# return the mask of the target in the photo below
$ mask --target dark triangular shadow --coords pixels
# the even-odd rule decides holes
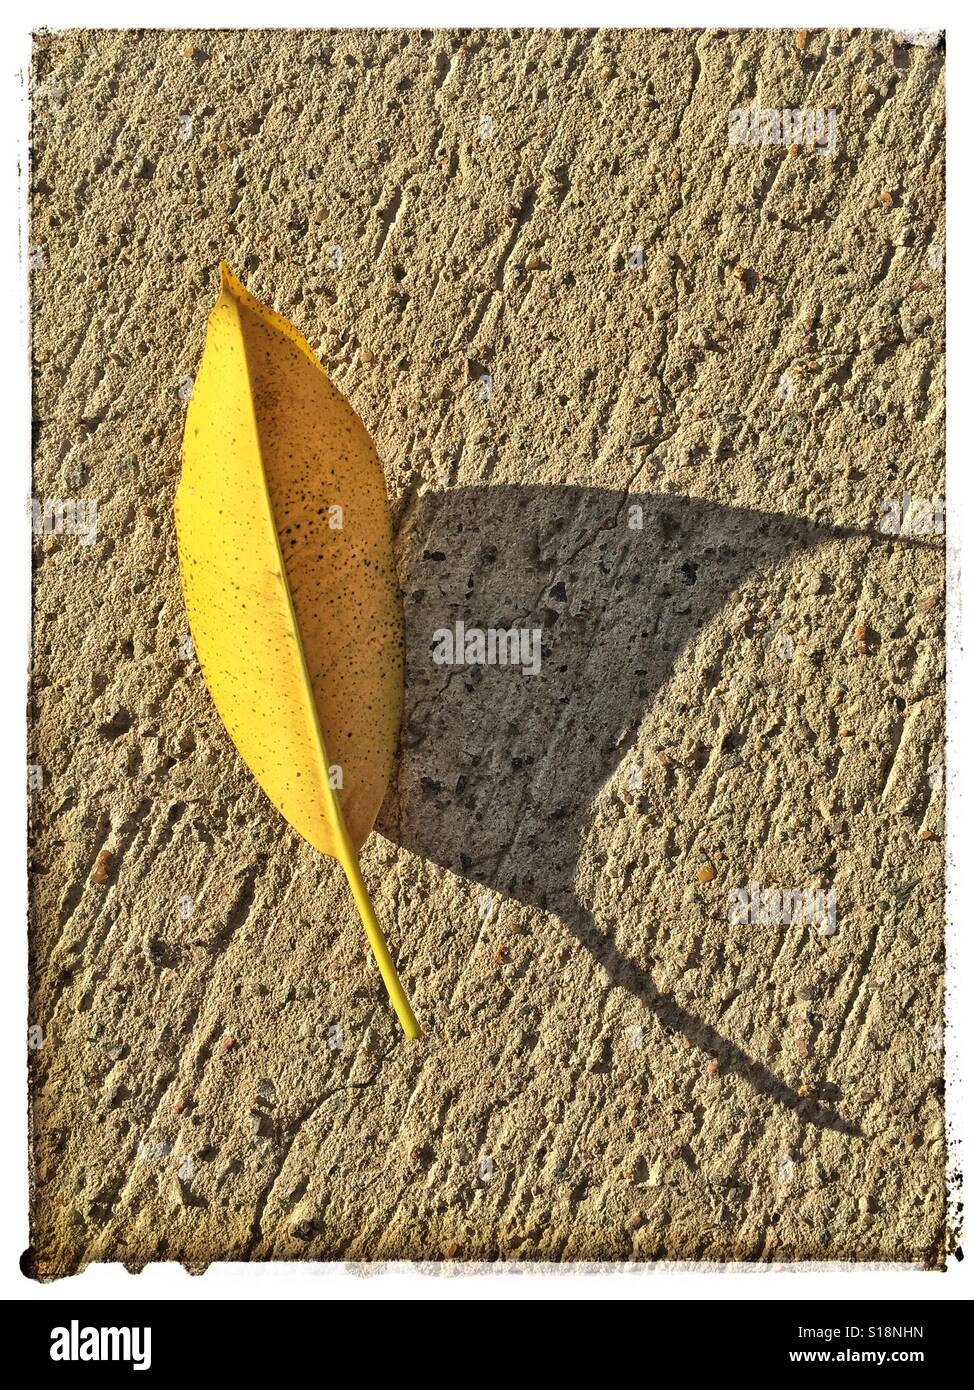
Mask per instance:
[[[657,693],[670,676],[678,657],[749,574],[780,565],[796,552],[862,535],[785,516],[670,495],[626,493],[595,488],[499,485],[424,494],[408,507],[398,530],[397,549],[406,616],[407,702],[398,779],[376,829],[407,849],[504,895],[554,912],[603,967],[613,985],[630,990],[667,1028],[679,1030],[759,1091],[819,1126],[859,1133],[838,1115],[809,1101],[707,1024],[658,992],[650,974],[621,952],[575,895],[576,866],[596,795],[626,755]],[[500,666],[438,666],[431,657],[434,633],[461,621],[475,627],[543,629],[541,671],[534,676]]]

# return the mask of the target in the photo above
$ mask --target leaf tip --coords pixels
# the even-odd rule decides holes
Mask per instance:
[[[222,292],[231,294],[240,299],[245,293],[244,288],[226,261],[221,259],[219,263],[219,270]]]

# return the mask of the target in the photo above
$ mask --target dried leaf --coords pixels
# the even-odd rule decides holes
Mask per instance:
[[[252,297],[221,263],[221,293],[209,319],[203,355],[186,418],[181,478],[175,504],[180,573],[195,649],[213,702],[240,755],[280,813],[314,848],[339,860],[344,870],[393,1005],[408,1036],[420,1031],[399,981],[360,872],[357,858],[385,795],[395,756],[403,699],[402,615],[383,474],[374,447],[361,421],[330,381],[305,340],[290,323]]]

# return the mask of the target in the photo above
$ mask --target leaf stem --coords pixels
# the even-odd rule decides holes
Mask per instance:
[[[352,852],[341,861],[371,948],[391,1002],[407,1037],[413,1039],[420,1036],[421,1030],[399,978],[383,933],[378,921],[356,857]]]

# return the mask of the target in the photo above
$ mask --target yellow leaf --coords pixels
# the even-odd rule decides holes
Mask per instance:
[[[386,791],[396,752],[403,697],[402,614],[382,467],[366,430],[294,326],[252,297],[221,262],[221,293],[209,319],[204,350],[186,418],[181,479],[174,504],[183,592],[196,654],[216,708],[243,760],[277,809],[313,847],[341,862],[391,1000],[408,1037],[420,1032],[396,973],[360,872],[357,853],[368,836]]]

